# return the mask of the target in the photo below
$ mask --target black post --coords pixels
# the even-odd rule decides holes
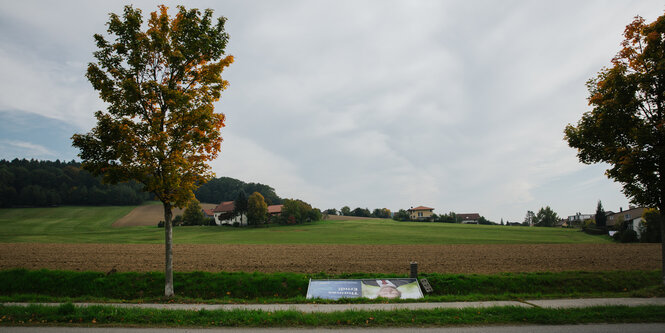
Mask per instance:
[[[418,274],[418,263],[414,261],[413,260],[410,264],[410,278],[416,278],[417,280]]]

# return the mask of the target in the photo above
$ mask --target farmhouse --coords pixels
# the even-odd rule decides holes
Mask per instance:
[[[433,212],[434,208],[431,208],[423,206],[419,206],[414,208],[413,207],[407,210],[409,214],[411,220],[415,220],[422,221],[431,219]]]
[[[283,205],[270,205],[267,207],[268,215],[268,223],[270,223],[274,222],[273,219],[281,215],[282,209],[283,209]]]
[[[281,213],[283,206],[284,205],[271,205],[267,207],[269,216],[271,217],[274,216],[279,216]]]
[[[241,225],[247,225],[247,219],[245,214],[237,215],[234,214],[235,206],[234,201],[225,201],[227,202],[222,202],[213,209],[214,216],[216,225],[221,225],[238,223]]]
[[[480,215],[477,213],[465,213],[463,214],[456,214],[456,215],[459,219],[461,223],[466,224],[478,224],[479,218],[480,220]]]
[[[215,217],[213,209],[202,209],[202,211],[204,215],[205,218],[213,218]]]

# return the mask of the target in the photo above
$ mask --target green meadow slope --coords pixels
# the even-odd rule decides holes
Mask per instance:
[[[375,220],[321,221],[303,225],[281,226],[272,226],[260,228],[206,227],[175,227],[174,232],[174,242],[182,244],[382,244],[556,244],[579,243],[611,243],[609,237],[588,235],[577,230],[554,228],[539,228],[429,223],[402,222]],[[163,243],[163,230],[154,226],[142,226],[115,228],[110,226],[117,220],[131,212],[135,207],[129,206],[107,206],[103,207],[73,207],[0,209],[0,242],[6,243],[23,242],[56,243]]]

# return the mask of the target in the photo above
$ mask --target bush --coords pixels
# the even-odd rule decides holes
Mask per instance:
[[[189,202],[187,206],[182,217],[183,223],[185,225],[190,225],[188,226],[197,225],[205,225],[205,217],[203,213],[202,209],[198,200],[194,199]]]
[[[618,231],[614,234],[613,239],[622,243],[629,243],[636,242],[639,240],[637,234],[638,233],[631,229],[626,229],[628,230]]]
[[[233,222],[233,227],[239,227],[240,225],[240,223],[238,222]]]
[[[640,241],[646,243],[662,243],[660,225],[662,217],[656,209],[647,209],[643,215],[643,220],[640,226],[640,235],[641,233]]]
[[[165,224],[165,221],[159,221],[157,226],[159,227],[157,228],[163,228]]]
[[[637,232],[631,228],[628,222],[621,220],[614,225],[617,231],[613,236],[613,240],[625,243],[636,242],[639,240]]]
[[[310,221],[318,221],[322,220],[322,214],[320,210],[316,208],[315,208],[311,210],[307,214],[309,222]]]
[[[593,226],[586,226],[581,229],[586,233],[592,235],[606,235],[608,231],[607,228],[603,227]]]

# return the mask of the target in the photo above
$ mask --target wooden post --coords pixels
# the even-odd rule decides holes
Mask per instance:
[[[413,260],[410,264],[410,278],[416,278],[417,280],[418,274],[418,263],[414,261]]]

